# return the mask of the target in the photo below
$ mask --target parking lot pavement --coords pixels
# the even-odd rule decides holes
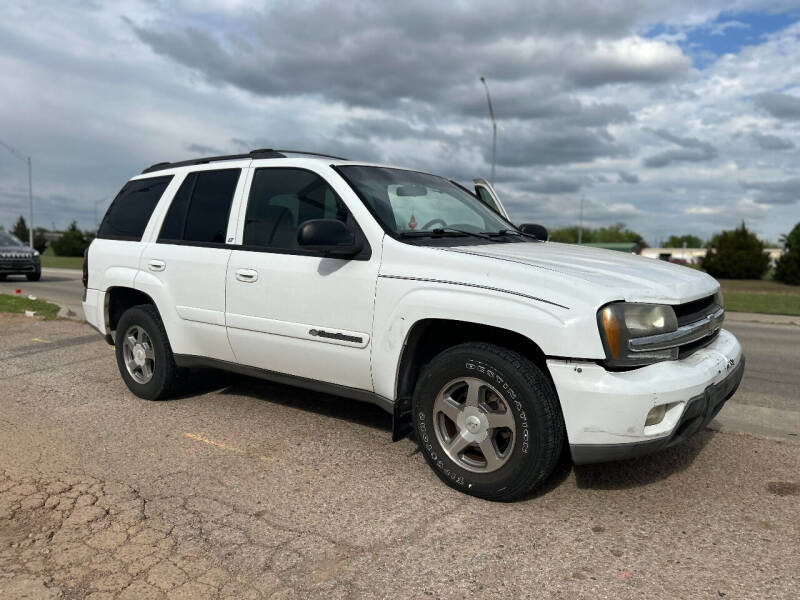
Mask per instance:
[[[183,398],[149,403],[130,395],[119,377],[112,350],[88,326],[72,321],[41,322],[17,316],[0,315],[0,598],[420,598],[507,597],[608,598],[794,598],[800,586],[800,444],[726,432],[704,431],[684,446],[630,462],[572,468],[566,462],[543,493],[526,501],[508,504],[491,503],[464,496],[443,486],[427,466],[412,439],[390,443],[390,418],[372,406],[246,378],[209,372],[197,373]]]

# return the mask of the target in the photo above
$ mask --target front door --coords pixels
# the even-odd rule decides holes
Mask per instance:
[[[329,258],[300,248],[297,243],[297,229],[306,220],[326,218],[342,220],[358,237],[363,235],[347,206],[322,175],[312,170],[287,167],[265,167],[251,169],[251,183],[241,231],[241,249],[234,249],[228,265],[226,321],[229,339],[238,362],[263,369],[337,384],[358,389],[372,390],[370,359],[372,319],[380,248],[370,248],[364,238],[365,250],[353,259]]]

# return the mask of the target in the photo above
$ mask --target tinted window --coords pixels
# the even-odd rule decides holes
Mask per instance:
[[[241,170],[236,168],[227,170],[203,171],[188,175],[175,197],[165,218],[158,241],[180,241],[224,244],[230,209]]]
[[[115,198],[108,210],[100,226],[97,237],[103,238],[140,240],[156,205],[173,176],[165,176],[141,179],[130,181],[126,184]]]
[[[196,173],[191,173],[185,179],[172,201],[169,209],[163,223],[159,237],[159,241],[166,240],[178,241],[183,240],[184,226],[186,218],[186,213],[196,180]]]
[[[482,186],[476,186],[479,198],[483,203],[496,212],[500,212],[498,207],[495,202],[488,190]]]
[[[244,245],[257,246],[280,249],[299,250],[297,242],[297,229],[306,221],[314,219],[338,219],[353,228],[354,224],[345,205],[327,182],[315,173],[299,169],[281,168],[265,168],[256,170],[253,179],[246,215],[244,230]]]

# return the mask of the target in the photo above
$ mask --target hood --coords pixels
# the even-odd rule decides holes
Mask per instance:
[[[719,284],[714,278],[701,271],[655,259],[620,252],[570,244],[546,242],[542,243],[510,243],[448,248],[448,252],[477,256],[485,259],[520,264],[562,278],[566,277],[588,283],[597,288],[602,288],[621,299],[633,302],[647,302],[677,304],[687,302],[713,294],[718,290]]]

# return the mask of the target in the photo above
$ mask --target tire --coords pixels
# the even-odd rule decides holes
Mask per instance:
[[[424,369],[416,385],[413,397],[414,428],[424,456],[439,478],[453,488],[468,494],[490,500],[509,501],[529,495],[549,477],[558,463],[564,444],[565,430],[559,403],[549,379],[532,362],[515,352],[486,343],[468,343],[453,347],[437,355]]]
[[[30,273],[26,274],[27,280],[30,281],[39,281],[41,277],[41,271],[40,269],[32,273]]]
[[[0,274],[0,281],[6,281],[7,277],[7,274]]]
[[[153,305],[146,304],[132,307],[123,313],[117,325],[115,338],[116,356],[119,371],[128,388],[138,397],[149,400],[160,400],[165,399],[174,392],[179,378],[179,370],[175,363],[169,340],[158,312]],[[137,350],[136,345],[128,338],[132,335],[142,350]],[[133,368],[129,369],[128,364],[132,361]]]

